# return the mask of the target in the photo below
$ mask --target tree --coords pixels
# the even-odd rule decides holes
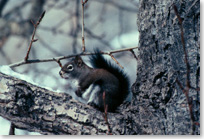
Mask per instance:
[[[139,50],[137,74],[137,78],[132,87],[133,98],[130,104],[123,104],[119,109],[117,113],[103,113],[89,106],[76,101],[70,95],[63,93],[58,93],[44,89],[40,87],[12,77],[7,75],[1,74],[0,79],[0,115],[10,120],[18,128],[26,129],[30,131],[36,131],[45,134],[123,134],[127,135],[132,134],[200,134],[200,52],[200,47],[199,43],[200,39],[200,5],[198,0],[182,1],[159,0],[155,1],[149,0],[141,0],[137,22],[140,34]]]
[[[140,35],[139,57],[137,73],[137,79],[134,88],[134,97],[133,104],[142,107],[139,109],[140,121],[140,127],[150,134],[200,134],[199,126],[200,120],[200,93],[199,89],[200,77],[200,47],[199,43],[200,39],[200,8],[199,1],[158,1],[144,0],[140,2],[140,11],[138,19],[138,23]]]

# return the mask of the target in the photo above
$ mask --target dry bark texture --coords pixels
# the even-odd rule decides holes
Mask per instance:
[[[140,8],[138,16],[138,26],[140,34],[139,57],[137,75],[137,79],[135,83],[132,87],[133,95],[133,99],[131,105],[122,105],[117,113],[108,113],[108,119],[113,134],[127,134],[125,135],[136,134],[200,134],[200,94],[198,90],[192,88],[199,88],[200,78],[200,48],[199,44],[200,38],[200,4],[198,0],[176,0],[140,0]],[[0,115],[5,118],[13,122],[16,127],[32,131],[36,131],[45,134],[70,134],[74,135],[85,134],[106,134],[108,129],[102,113],[89,106],[80,103],[74,100],[67,94],[53,92],[39,87],[18,79],[0,73]],[[192,103],[192,112],[190,112],[186,97],[176,81],[176,79],[180,81],[183,87],[186,87],[187,73],[184,51],[181,40],[181,31],[176,14],[172,5],[174,3],[178,9],[178,13],[181,17],[183,21],[183,26],[185,43],[188,61],[190,65],[190,72],[189,70],[191,88],[188,94],[190,103]]]
[[[60,134],[83,135],[88,134],[95,135],[106,134],[108,130],[106,123],[103,117],[103,113],[89,106],[73,100],[71,96],[65,93],[59,93],[53,92],[43,88],[33,85],[25,81],[17,79],[13,77],[5,75],[0,72],[0,116],[1,116],[9,120],[18,128],[38,132],[42,134]],[[117,134],[126,134],[127,132],[125,126],[127,126],[123,114],[115,113],[109,113],[108,115],[110,126],[111,124],[112,133]]]
[[[200,4],[198,0],[173,0],[140,0],[140,8],[138,18],[138,26],[140,34],[139,57],[136,83],[134,87],[134,97],[133,105],[141,105],[141,109],[139,109],[140,127],[145,130],[149,134],[200,134],[200,129],[199,125],[200,121],[200,91],[191,88],[189,92],[190,101],[192,104],[192,110],[193,116],[191,120],[188,103],[187,105],[186,97],[178,85],[176,79],[180,81],[183,87],[186,87],[187,73],[186,63],[184,60],[184,51],[181,39],[181,30],[179,25],[179,21],[176,15],[174,8],[172,4],[174,3],[178,10],[178,13],[181,17],[183,21],[183,27],[185,44],[188,61],[190,65],[190,69],[189,73],[191,86],[195,88],[199,88],[200,78],[200,43],[199,45],[200,37]],[[194,123],[191,123],[192,119]]]

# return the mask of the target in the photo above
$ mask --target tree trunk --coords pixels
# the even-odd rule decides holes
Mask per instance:
[[[123,134],[127,135],[134,134],[200,134],[200,93],[199,89],[200,77],[200,21],[200,4],[198,0],[179,1],[165,0],[140,0],[140,8],[138,16],[138,26],[140,34],[139,55],[137,75],[137,79],[135,83],[132,87],[133,97],[131,105],[123,104],[120,108],[117,113],[108,113],[108,120],[112,134]],[[67,94],[54,92],[31,84],[16,78],[0,73],[0,115],[5,118],[11,121],[15,127],[32,131],[39,132],[43,134],[67,134],[78,135],[89,134],[96,135],[108,133],[108,127],[103,115],[103,113],[89,106],[73,100],[71,96]]]
[[[200,43],[199,45],[200,37],[200,5],[199,0],[181,0],[183,1],[175,0],[140,0],[140,9],[138,17],[138,26],[140,34],[139,57],[136,83],[133,88],[134,98],[133,104],[142,107],[139,109],[140,127],[149,134],[200,134],[200,93],[199,89],[200,77]],[[187,56],[187,62],[185,59],[185,52]],[[183,28],[183,36],[181,34]],[[180,18],[181,24],[179,21]],[[189,80],[190,86],[188,83]]]

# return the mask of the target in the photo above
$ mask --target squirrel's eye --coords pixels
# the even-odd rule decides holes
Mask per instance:
[[[72,67],[74,66],[70,64],[70,65],[67,66],[67,68],[70,72],[71,71],[75,68]]]

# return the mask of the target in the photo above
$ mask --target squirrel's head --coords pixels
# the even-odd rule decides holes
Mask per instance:
[[[81,74],[82,74],[84,69],[85,69],[87,65],[85,64],[80,56],[77,56],[69,62],[65,64],[62,68],[59,73],[62,78],[69,79],[78,79]]]

